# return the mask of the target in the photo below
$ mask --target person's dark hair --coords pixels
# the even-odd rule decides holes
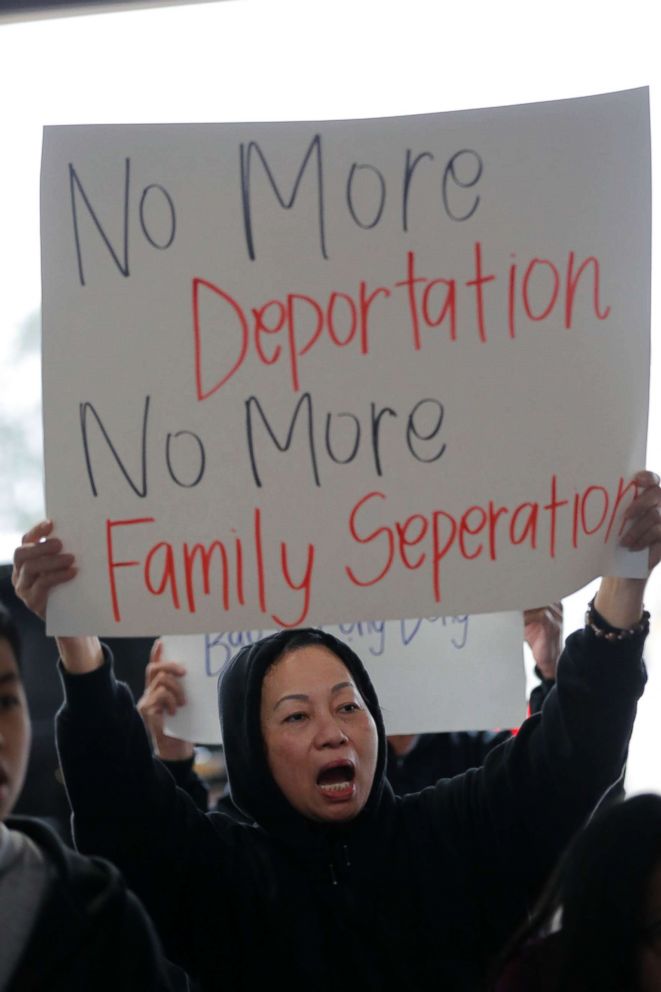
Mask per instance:
[[[328,637],[320,630],[316,628],[299,628],[290,632],[286,632],[282,642],[284,645],[279,653],[272,657],[264,674],[267,672],[287,655],[299,649],[307,646],[314,645],[327,648],[337,654],[335,641],[331,647],[328,642]],[[344,662],[346,656],[338,655]]]
[[[576,837],[561,862],[531,921],[515,941],[507,959],[512,962],[530,938],[543,932],[560,910],[560,931],[553,935],[553,971],[558,978],[544,986],[562,992],[626,992],[637,988],[637,954],[641,940],[641,917],[646,887],[654,869],[661,859],[661,795],[642,794],[624,801],[610,804],[596,815]]]
[[[17,666],[20,672],[21,660],[21,646],[20,637],[17,626],[5,604],[0,599],[0,639],[4,639],[9,643],[15,658]]]

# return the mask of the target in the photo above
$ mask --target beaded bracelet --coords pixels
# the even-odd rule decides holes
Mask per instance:
[[[620,641],[640,635],[647,636],[650,626],[650,613],[644,609],[641,619],[634,625],[628,628],[618,628],[610,625],[596,609],[593,600],[588,605],[585,620],[586,627],[590,628],[596,637],[605,639],[609,641]]]

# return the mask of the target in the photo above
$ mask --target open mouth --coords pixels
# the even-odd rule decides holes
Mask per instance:
[[[355,775],[355,769],[352,763],[347,761],[333,764],[322,769],[317,777],[317,785],[323,795],[332,800],[346,799],[353,796],[355,789],[354,783]]]

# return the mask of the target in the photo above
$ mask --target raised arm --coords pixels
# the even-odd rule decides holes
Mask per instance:
[[[128,687],[114,678],[111,654],[96,637],[58,637],[65,701],[56,718],[57,745],[73,816],[75,845],[85,853],[102,855],[122,869],[131,888],[140,896],[155,922],[169,956],[194,974],[197,966],[190,949],[196,945],[194,900],[208,897],[208,863],[214,863],[216,883],[222,878],[230,907],[235,887],[231,879],[232,865],[223,859],[226,817],[212,824],[187,795],[176,787],[172,777],[154,755],[144,726]],[[13,581],[18,596],[43,619],[51,589],[76,578],[74,556],[65,552],[49,521],[44,521],[28,531],[14,557]],[[232,924],[222,900],[217,908],[219,930],[231,932]]]
[[[137,704],[138,710],[144,721],[150,734],[156,755],[166,762],[187,762],[194,757],[194,746],[192,742],[166,735],[164,727],[166,713],[173,717],[178,709],[187,703],[182,681],[187,671],[183,665],[165,658],[162,640],[157,640],[151,650],[150,659],[145,671],[145,684],[144,691]]]
[[[565,847],[623,771],[637,706],[646,678],[642,655],[649,619],[643,612],[643,596],[646,580],[605,577],[585,627],[569,636],[557,667],[557,680],[540,713],[525,721],[517,736],[488,756],[483,767],[421,794],[420,801],[428,804],[440,845],[449,832],[464,871],[465,889],[484,922],[494,949],[506,938],[532,904]],[[640,492],[628,511],[621,543],[635,550],[649,549],[649,567],[654,568],[661,556],[661,493],[658,477],[649,472],[636,476]],[[498,915],[489,909],[499,904]]]
[[[194,765],[195,752],[193,742],[166,734],[164,728],[166,713],[173,717],[178,709],[187,703],[182,681],[186,674],[186,667],[176,662],[165,659],[163,642],[159,639],[153,645],[145,674],[145,689],[137,704],[138,710],[149,732],[155,753],[166,767],[179,787],[188,793],[199,808],[206,812],[208,808],[208,792],[205,785],[195,772]]]

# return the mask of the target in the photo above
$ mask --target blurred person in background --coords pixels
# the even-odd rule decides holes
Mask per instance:
[[[66,848],[46,824],[38,820],[11,816],[25,777],[31,741],[30,719],[20,671],[21,650],[17,629],[7,609],[0,602],[0,989],[6,992],[71,992],[75,990],[132,990],[138,992],[171,992],[169,971],[148,918],[114,867],[99,859],[86,858]]]

